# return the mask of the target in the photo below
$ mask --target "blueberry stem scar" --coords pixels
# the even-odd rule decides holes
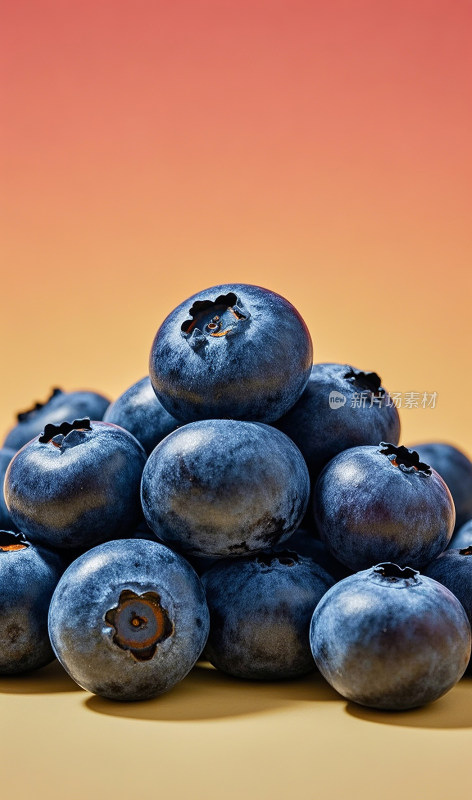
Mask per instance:
[[[387,456],[393,466],[398,467],[404,472],[417,472],[429,477],[432,473],[431,467],[427,464],[420,461],[419,454],[415,451],[409,449],[402,445],[396,446],[390,443],[383,442],[379,443],[381,448],[379,452]]]
[[[128,650],[137,661],[148,661],[154,656],[158,644],[168,638],[173,632],[173,627],[166,609],[162,606],[160,598],[156,592],[150,591],[140,595],[126,588],[121,592],[117,606],[109,610],[105,616],[106,623],[114,629],[113,642],[123,650]]]
[[[29,546],[22,533],[16,533],[2,530],[0,533],[0,552],[9,552],[23,550]]]

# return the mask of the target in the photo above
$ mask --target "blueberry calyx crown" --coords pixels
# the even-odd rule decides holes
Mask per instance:
[[[86,432],[91,430],[91,423],[88,417],[75,420],[71,423],[66,420],[59,425],[48,423],[39,437],[38,441],[41,443],[51,444],[58,448],[64,448],[76,445],[84,441]]]
[[[281,551],[267,552],[263,552],[257,555],[255,560],[259,564],[264,565],[269,567],[274,566],[278,563],[285,566],[293,566],[300,561],[297,552],[286,550],[279,550]]]
[[[50,401],[55,397],[63,393],[63,389],[57,388],[53,388],[52,392],[49,398],[43,403],[37,402],[29,409],[23,412],[17,412],[17,422],[24,422],[28,420],[38,411],[47,406]]]
[[[29,545],[25,538],[24,534],[12,532],[13,531],[0,530],[0,552],[9,552],[18,551],[29,547]]]
[[[421,461],[418,453],[414,450],[410,450],[404,446],[397,446],[390,443],[380,442],[380,453],[387,456],[393,466],[400,468],[401,471],[407,473],[418,473],[425,476],[431,476],[432,472],[431,467],[427,464]]]
[[[386,394],[385,390],[381,385],[381,378],[376,372],[365,372],[349,366],[349,370],[343,377],[361,391],[367,392],[371,392],[374,398],[383,398]]]
[[[119,648],[126,650],[138,661],[148,661],[154,656],[158,644],[168,638],[173,632],[173,625],[166,610],[161,604],[160,596],[155,591],[148,591],[140,595],[126,588],[120,594],[118,604],[107,612],[105,616],[105,622],[114,630],[113,641]]]
[[[419,571],[407,566],[408,567],[402,567],[392,562],[383,562],[374,567],[373,570],[374,574],[379,575],[390,582],[394,583],[400,580],[411,580],[416,581],[419,574]]]
[[[472,545],[470,545],[465,548],[460,549],[459,551],[460,555],[462,555],[467,556],[472,555]]]
[[[240,324],[248,321],[251,316],[235,293],[231,292],[225,295],[220,295],[214,300],[196,300],[189,311],[189,317],[181,324],[181,334],[193,349],[198,349],[212,339],[221,339],[235,334]]]

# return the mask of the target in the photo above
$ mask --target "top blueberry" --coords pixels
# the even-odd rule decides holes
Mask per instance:
[[[313,482],[330,459],[346,449],[363,445],[375,445],[381,440],[398,444],[400,433],[400,423],[397,409],[388,393],[381,383],[381,379],[377,373],[363,371],[347,364],[322,363],[313,365],[308,383],[301,397],[289,412],[277,422],[277,427],[289,436],[298,446],[305,458]]]
[[[3,446],[13,449],[18,450],[25,444],[41,433],[47,423],[59,424],[66,420],[71,422],[79,418],[88,417],[93,420],[101,420],[109,404],[109,400],[98,393],[87,391],[64,392],[61,388],[54,388],[48,400],[44,403],[37,402],[29,410],[17,413],[17,424],[10,430],[5,439]]]
[[[312,361],[312,343],[307,327],[296,309],[284,298],[268,290],[253,285],[235,284],[212,287],[193,296],[176,308],[165,320],[155,336],[150,357],[150,379],[157,397],[169,413],[183,422],[214,418],[228,418],[272,422],[284,414],[299,398],[308,380]]]

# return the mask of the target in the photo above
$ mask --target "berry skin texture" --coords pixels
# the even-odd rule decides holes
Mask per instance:
[[[454,534],[449,544],[448,549],[462,549],[468,547],[472,545],[472,519],[471,519],[459,528]]]
[[[143,446],[147,454],[151,453],[155,446],[167,435],[178,427],[180,423],[166,411],[155,395],[149,377],[145,377],[130,387],[115,401],[107,408],[103,420],[117,425],[129,431]]]
[[[438,472],[446,483],[451,493],[456,509],[456,531],[467,521],[472,518],[472,462],[462,451],[455,447],[446,443],[423,443],[410,448],[417,451],[421,459],[429,464]]]
[[[454,505],[449,490],[440,476],[426,464],[420,461],[417,453],[382,441],[378,446],[365,446],[348,449],[331,460],[321,473],[314,490],[314,512],[320,536],[336,559],[354,571],[365,569],[382,561],[393,561],[400,565],[421,569],[446,548],[453,532],[455,516]]]
[[[83,419],[57,426],[46,426],[45,433],[24,446],[10,462],[5,479],[5,498],[8,510],[19,530],[26,531],[30,540],[56,548],[87,548],[107,540],[125,537],[140,521],[139,485],[146,458],[143,448],[131,434],[115,425]]]
[[[333,688],[347,699],[368,707],[389,710],[405,710],[421,706],[437,699],[454,686],[464,673],[470,657],[471,643],[471,630],[465,611],[455,596],[444,586],[408,567],[403,569],[387,562],[355,574],[339,582],[324,595],[314,612],[310,628],[310,643],[314,659],[320,671]]]
[[[275,425],[288,435],[299,447],[307,463],[313,484],[324,466],[337,454],[348,448],[364,445],[376,445],[380,440],[397,444],[400,436],[400,422],[397,409],[393,403],[389,405],[389,395],[381,385],[381,378],[374,372],[365,372],[346,364],[322,363],[313,365],[308,383],[299,400]]]
[[[472,625],[472,540],[469,546],[458,549],[449,549],[429,564],[424,573],[426,575],[442,584],[456,596],[463,606],[471,625]],[[472,671],[472,665],[469,661],[468,671]]]
[[[286,539],[297,529],[306,510],[310,487],[307,467],[300,452],[289,438],[270,426],[259,423],[230,420],[208,420],[187,424],[169,435],[155,449],[147,461],[142,477],[141,496],[146,521],[157,537],[185,555],[212,557],[239,556],[269,548]]]
[[[64,421],[72,422],[76,419],[87,417],[93,420],[101,420],[109,404],[109,400],[98,393],[87,391],[81,391],[65,392],[58,388],[54,388],[51,395],[45,403],[37,403],[27,411],[18,413],[17,417],[18,421],[16,426],[12,428],[6,437],[3,446],[18,450],[25,444],[41,433],[44,429],[45,425],[49,423],[58,425]]]
[[[312,344],[309,332],[301,316],[291,304],[278,294],[256,286],[241,284],[229,284],[209,288],[186,300],[165,319],[155,337],[150,354],[150,378],[157,397],[170,414],[183,422],[214,418],[228,418],[272,422],[287,412],[300,396],[309,378],[312,360]]]
[[[209,632],[209,614],[202,585],[195,572],[183,558],[157,542],[133,539],[108,542],[90,550],[71,564],[64,574],[54,593],[49,612],[49,631],[52,645],[58,659],[69,674],[82,688],[106,698],[125,701],[149,699],[167,691],[184,678],[196,662],[204,647]]]
[[[0,530],[16,530],[16,528],[7,509],[4,497],[3,488],[6,471],[10,462],[15,454],[14,450],[7,448],[1,448],[0,451]]]
[[[219,562],[202,576],[210,612],[210,634],[204,654],[215,667],[236,677],[263,680],[293,678],[310,672],[315,668],[309,644],[309,628],[313,610],[321,598],[335,582],[328,573],[309,558],[284,549],[280,549],[236,560],[227,559]]]
[[[47,622],[49,605],[52,595],[65,567],[61,555],[30,543],[23,534],[9,531],[0,531],[0,675],[14,675],[42,667],[54,659],[54,655],[49,642]]]
[[[319,538],[315,538],[314,531],[310,529],[300,528],[283,544],[285,549],[296,552],[299,555],[311,558],[317,564],[323,568],[336,582],[350,575],[352,571],[348,569],[333,557],[324,543]]]

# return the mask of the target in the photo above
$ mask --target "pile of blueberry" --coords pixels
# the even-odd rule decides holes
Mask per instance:
[[[162,322],[151,348],[150,373],[111,404],[99,393],[54,391],[47,402],[19,415],[0,452],[0,468],[5,500],[0,499],[0,650],[0,674],[17,674],[41,667],[56,656],[74,681],[89,691],[114,700],[144,700],[171,689],[202,657],[227,674],[250,680],[289,679],[317,669],[343,697],[378,709],[409,709],[439,698],[460,679],[470,662],[472,605],[472,462],[453,446],[436,443],[408,449],[400,444],[399,413],[377,374],[343,364],[312,364],[312,343],[304,320],[287,300],[268,290],[248,285],[225,285],[207,289],[182,303]]]

